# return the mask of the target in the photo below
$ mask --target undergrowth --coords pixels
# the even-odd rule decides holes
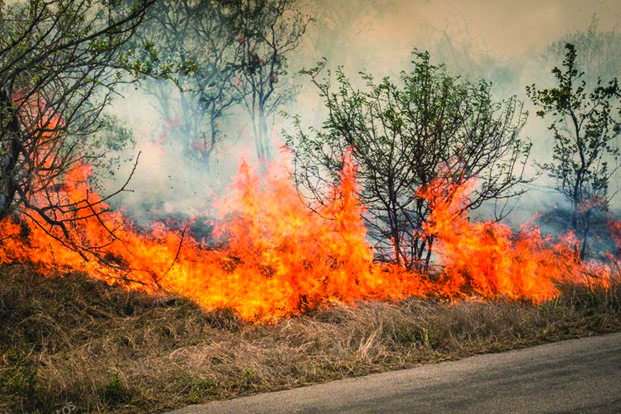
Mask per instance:
[[[138,292],[129,292],[77,273],[43,277],[27,265],[0,266],[0,412],[13,413],[161,412],[190,404],[294,387],[484,353],[503,351],[556,340],[621,331],[621,288],[619,283],[607,290],[570,285],[561,286],[562,295],[557,299],[538,305],[505,301],[464,300],[454,303],[437,300],[408,299],[398,302],[361,303],[354,307],[336,305],[291,318],[272,325],[253,325],[243,322],[232,311],[222,310],[206,313],[190,301],[176,297],[151,297]]]

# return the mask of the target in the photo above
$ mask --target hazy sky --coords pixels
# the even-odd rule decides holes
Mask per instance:
[[[490,54],[500,57],[511,57],[528,53],[535,48],[542,48],[551,42],[566,34],[585,29],[590,23],[595,13],[599,19],[599,30],[604,31],[621,29],[621,1],[615,0],[432,0],[425,1],[406,0],[395,0],[392,10],[379,19],[375,20],[374,27],[370,28],[370,40],[375,47],[383,45],[382,49],[400,49],[398,46],[407,47],[422,37],[444,31],[458,39],[462,36]]]

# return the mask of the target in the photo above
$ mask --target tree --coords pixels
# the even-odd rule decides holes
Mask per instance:
[[[290,100],[295,92],[295,88],[284,81],[287,74],[288,56],[298,45],[310,20],[303,15],[301,11],[293,7],[295,0],[257,0],[237,3],[238,24],[237,29],[238,35],[237,40],[242,48],[242,59],[240,65],[241,77],[234,85],[243,98],[243,104],[251,119],[255,141],[256,152],[259,160],[268,161],[272,158],[271,137],[268,118],[274,115],[280,106]]]
[[[146,69],[141,61],[137,60],[130,54],[121,52],[121,47],[136,31],[152,1],[142,0],[122,4],[118,1],[42,0],[30,0],[26,2],[0,3],[0,220],[4,219],[18,208],[40,225],[60,228],[66,237],[70,238],[66,228],[67,213],[76,210],[76,205],[63,205],[55,195],[55,188],[64,173],[77,163],[90,156],[82,150],[84,141],[103,126],[100,116],[120,83],[125,83],[123,75],[127,70],[142,71]]]
[[[298,122],[297,134],[287,138],[295,157],[295,176],[298,184],[309,190],[320,200],[326,196],[322,191],[324,182],[336,180],[345,152],[350,151],[359,169],[360,197],[369,211],[366,220],[372,238],[377,242],[378,252],[386,259],[409,268],[427,269],[430,262],[434,237],[423,232],[423,226],[431,211],[430,201],[416,195],[417,191],[438,179],[459,183],[478,177],[479,185],[465,208],[476,209],[489,200],[504,204],[499,211],[499,217],[507,214],[508,200],[524,191],[517,187],[523,180],[523,171],[531,145],[518,137],[527,115],[515,97],[502,103],[493,102],[489,83],[482,81],[477,83],[465,82],[448,74],[444,66],[431,65],[429,52],[415,52],[412,71],[401,73],[399,84],[386,77],[378,84],[369,74],[362,74],[367,83],[367,90],[356,90],[340,70],[336,72],[338,87],[335,93],[328,80],[318,79],[324,65],[305,71],[323,98],[328,111],[328,117],[321,130],[303,131]]]
[[[543,118],[547,116],[553,118],[549,128],[554,133],[554,147],[551,162],[540,165],[541,169],[556,181],[556,188],[571,204],[571,227],[581,242],[580,258],[584,258],[587,252],[588,240],[594,211],[607,209],[612,196],[608,191],[610,180],[618,169],[619,149],[617,139],[621,133],[621,92],[616,77],[605,85],[599,78],[596,85],[589,93],[586,82],[582,79],[585,74],[578,69],[576,48],[572,43],[565,44],[566,53],[561,68],[556,67],[552,70],[558,86],[552,88],[538,90],[534,84],[525,88],[533,103],[541,108],[536,114]]]
[[[139,33],[144,49],[153,48],[162,59],[156,62],[154,74],[164,79],[147,82],[148,91],[157,97],[164,118],[174,123],[190,153],[196,154],[208,164],[213,151],[222,140],[222,118],[238,104],[242,105],[251,118],[257,156],[261,160],[269,160],[271,156],[269,117],[274,115],[281,105],[292,98],[295,88],[285,82],[288,56],[298,45],[309,20],[293,6],[296,0],[175,0],[171,1],[159,0],[148,16],[148,22]],[[177,93],[171,93],[170,84],[174,85]]]
[[[238,18],[238,1],[224,0],[158,0],[150,10],[147,19],[138,34],[143,49],[153,48],[157,53],[154,73],[158,78],[145,82],[148,91],[158,99],[160,111],[165,120],[176,125],[174,129],[185,142],[185,150],[200,159],[208,167],[213,151],[222,140],[221,121],[228,111],[243,98],[234,88],[233,81],[239,74],[239,66],[241,59],[241,48],[235,26]],[[171,85],[176,91],[170,90]]]

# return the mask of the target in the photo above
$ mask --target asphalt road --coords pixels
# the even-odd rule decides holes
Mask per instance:
[[[175,414],[264,413],[523,413],[621,413],[621,333],[603,336],[572,340],[498,354],[481,355],[457,361],[421,366],[416,368],[339,381],[292,390],[263,394],[199,406],[192,406],[173,412]]]

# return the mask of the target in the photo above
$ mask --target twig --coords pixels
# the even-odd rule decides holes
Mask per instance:
[[[181,238],[179,244],[175,257],[171,264],[167,270],[162,276],[160,279],[166,276],[170,271],[176,262],[179,256],[182,246],[187,228],[187,225],[183,230],[181,234]],[[158,281],[155,282],[157,283],[159,287],[159,285]]]

